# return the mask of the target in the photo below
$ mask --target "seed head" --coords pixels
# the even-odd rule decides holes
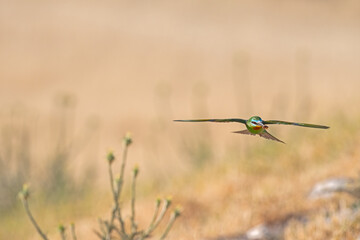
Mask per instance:
[[[182,211],[182,208],[179,204],[174,210],[173,215],[174,213],[175,218],[180,216]]]
[[[107,159],[110,165],[111,164],[112,164],[115,159],[115,157],[112,151],[109,151],[107,155]]]
[[[27,200],[29,198],[30,194],[29,188],[28,184],[23,184],[22,190],[19,193],[19,197],[23,200]]]
[[[133,173],[135,178],[136,178],[139,172],[139,166],[136,164],[133,169]]]
[[[156,202],[156,206],[159,207],[161,203],[161,198],[159,197],[157,197]]]
[[[63,224],[59,224],[58,229],[60,233],[64,233],[65,231],[65,226]]]
[[[124,140],[124,142],[125,146],[129,146],[132,142],[131,134],[129,132],[125,135]]]
[[[167,208],[171,205],[172,201],[172,196],[168,196],[167,198],[166,196],[165,203],[166,208]]]

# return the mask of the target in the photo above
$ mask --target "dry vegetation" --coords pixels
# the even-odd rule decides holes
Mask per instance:
[[[168,239],[198,239],[237,236],[260,223],[282,222],[292,216],[308,216],[308,222],[289,221],[284,233],[284,239],[356,239],[360,234],[359,216],[341,218],[341,213],[356,205],[357,199],[344,193],[338,194],[333,198],[316,201],[305,199],[314,183],[330,177],[344,176],[357,178],[359,173],[360,113],[359,107],[360,71],[360,4],[356,0],[332,1],[172,1],[139,2],[135,1],[65,1],[60,2],[38,1],[0,1],[0,239],[39,239],[15,196],[24,181],[31,183],[33,213],[52,240],[57,238],[57,223],[76,222],[78,239],[97,239],[92,230],[97,226],[97,217],[106,217],[112,197],[108,190],[107,168],[103,160],[109,148],[120,151],[120,139],[124,132],[131,131],[135,140],[130,158],[130,165],[137,163],[143,171],[138,180],[139,227],[147,227],[153,213],[153,198],[171,193],[175,203],[183,206],[183,215],[170,232]],[[332,126],[328,131],[282,126],[271,127],[271,131],[288,144],[283,145],[257,138],[229,133],[243,127],[236,124],[175,124],[172,119],[200,117],[247,117],[257,114],[266,119],[279,119],[318,123]],[[124,188],[124,203],[130,203],[130,189]],[[126,208],[123,215],[130,216],[130,208]]]

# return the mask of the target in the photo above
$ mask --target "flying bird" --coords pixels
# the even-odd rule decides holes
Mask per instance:
[[[264,138],[280,142],[285,143],[272,135],[267,131],[268,127],[267,124],[275,124],[292,125],[296,126],[313,128],[324,129],[330,128],[327,126],[311,124],[303,123],[291,122],[276,120],[268,120],[264,121],[258,116],[253,116],[247,120],[238,118],[220,119],[204,119],[182,120],[173,120],[179,122],[219,122],[223,123],[234,122],[246,124],[245,125],[247,129],[240,131],[236,131],[232,133],[252,135],[254,136],[257,135]]]

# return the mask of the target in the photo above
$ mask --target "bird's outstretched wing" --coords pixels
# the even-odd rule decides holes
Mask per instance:
[[[259,135],[264,138],[280,142],[285,144],[286,143],[278,139],[269,133],[265,130],[266,131],[264,131],[261,133]]]
[[[246,121],[247,120],[236,118],[232,118],[228,119],[201,119],[185,120],[175,120],[173,121],[182,122],[224,122],[222,123],[233,122],[244,123],[245,125]]]
[[[292,125],[304,127],[315,128],[324,129],[328,129],[329,127],[327,126],[311,124],[303,123],[290,122],[277,120],[266,120],[268,121],[263,121],[264,124],[275,124]]]
[[[256,136],[254,135],[257,135],[250,132],[246,129],[247,130],[238,131],[232,132],[234,133],[243,134]]]
[[[259,134],[258,135],[264,138],[280,142],[285,144],[286,143],[282,141],[273,136],[265,130],[265,131]],[[245,130],[232,132],[235,133],[250,135],[255,136],[258,134],[254,134],[250,132],[247,129]]]

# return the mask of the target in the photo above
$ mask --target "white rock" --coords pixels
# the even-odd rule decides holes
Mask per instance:
[[[332,178],[334,179],[329,179],[318,183],[313,187],[308,196],[309,199],[328,198],[332,196],[335,192],[339,192],[345,189],[346,185],[354,180],[347,178]]]

